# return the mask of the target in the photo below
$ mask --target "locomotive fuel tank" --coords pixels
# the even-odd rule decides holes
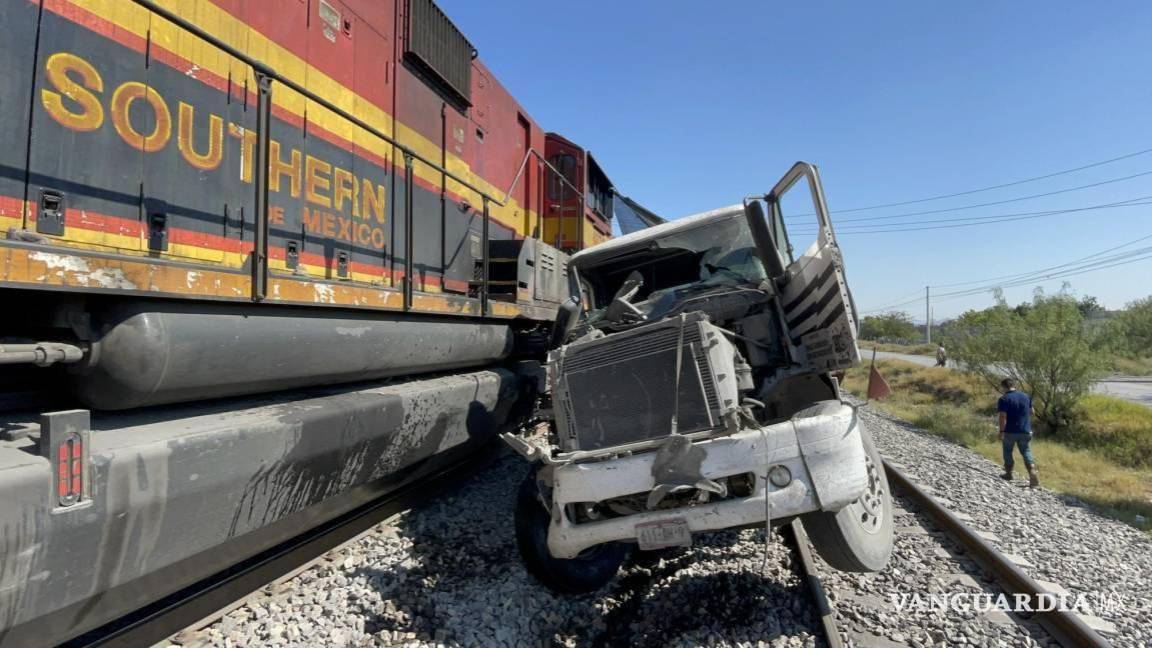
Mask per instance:
[[[94,409],[113,410],[268,392],[308,386],[337,384],[492,364],[508,356],[513,348],[513,333],[507,324],[411,316],[407,314],[363,313],[239,305],[190,304],[158,302],[122,302],[93,313],[93,337],[86,360],[69,368],[73,392],[84,405]]]

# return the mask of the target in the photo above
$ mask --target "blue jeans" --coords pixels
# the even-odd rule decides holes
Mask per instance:
[[[1032,438],[1032,433],[1006,433],[1002,441],[1004,465],[1007,470],[1011,470],[1014,465],[1013,454],[1013,448],[1017,446],[1026,466],[1031,467],[1034,462],[1030,447],[1030,442]]]

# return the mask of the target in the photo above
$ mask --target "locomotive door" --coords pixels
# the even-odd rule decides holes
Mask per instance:
[[[520,180],[521,185],[518,198],[520,211],[522,215],[522,232],[525,238],[537,238],[541,235],[538,230],[538,224],[532,213],[532,171],[535,161],[528,156],[531,150],[531,125],[523,115],[518,113],[517,117],[518,127],[518,134],[522,141],[521,149],[518,163],[523,165],[523,170]],[[521,169],[518,165],[517,170]]]
[[[391,280],[385,273],[386,257],[392,244],[387,235],[391,226],[389,210],[392,196],[391,146],[371,133],[356,129],[352,174],[360,189],[353,191],[353,197],[360,197],[352,210],[356,230],[353,244],[354,278],[364,279],[387,286]],[[376,0],[370,3],[360,3],[357,9],[360,13],[353,16],[352,39],[355,52],[354,67],[355,114],[362,116],[379,131],[391,136],[394,132],[392,101],[393,97],[392,41],[389,35],[393,33],[394,9],[391,2]]]
[[[545,242],[562,249],[572,249],[578,247],[583,217],[581,212],[582,196],[581,189],[584,185],[582,164],[584,157],[583,150],[550,137],[547,143],[546,157],[552,168],[548,169],[545,200],[546,212]]]

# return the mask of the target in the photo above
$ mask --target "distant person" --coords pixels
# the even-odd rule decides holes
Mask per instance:
[[[1034,412],[1031,397],[1023,392],[1017,391],[1015,383],[1011,378],[1006,378],[1000,383],[1004,394],[998,399],[999,438],[1002,443],[1004,464],[1004,473],[1002,477],[1006,480],[1011,480],[1014,465],[1013,452],[1014,447],[1018,448],[1029,474],[1029,487],[1039,486],[1039,478],[1030,446],[1032,436],[1031,417]]]
[[[941,342],[938,346],[936,353],[936,367],[946,367],[947,359],[947,353],[945,347]]]

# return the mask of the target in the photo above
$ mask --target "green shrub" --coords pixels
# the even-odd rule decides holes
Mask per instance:
[[[1074,496],[1088,503],[1098,511],[1152,532],[1152,463],[1148,460],[1152,447],[1152,409],[1101,395],[1088,395],[1080,401],[1076,427],[1065,430],[1065,438],[1055,438],[1039,425],[1033,445],[1045,488]],[[872,405],[912,423],[932,434],[962,444],[996,463],[1001,462],[1001,446],[996,437],[995,412],[996,392],[981,378],[960,372],[932,368],[899,361],[879,361],[877,367],[893,389],[892,396]],[[844,387],[861,396],[867,385],[868,369],[867,365],[848,370]]]
[[[995,389],[1005,376],[1014,379],[1019,389],[1031,395],[1038,417],[1051,430],[1059,434],[1076,423],[1077,403],[1088,391],[1093,379],[1103,372],[1105,361],[1093,347],[1076,300],[1064,293],[1049,297],[1038,291],[1031,304],[1010,309],[1000,296],[997,306],[981,311],[969,311],[959,318],[959,329],[953,349],[955,358]]]
[[[1140,357],[1148,353],[1152,346],[1152,296],[1126,304],[1126,308],[1116,318],[1121,334],[1124,338],[1126,350],[1129,357]]]
[[[862,338],[873,340],[887,339],[892,340],[912,340],[919,337],[919,332],[908,313],[900,311],[891,311],[882,314],[865,316],[860,323],[860,334]]]
[[[1135,467],[1152,467],[1152,408],[1103,395],[1089,395],[1080,401],[1077,424],[1063,432],[1063,437],[1072,445],[1096,450],[1119,464]]]

